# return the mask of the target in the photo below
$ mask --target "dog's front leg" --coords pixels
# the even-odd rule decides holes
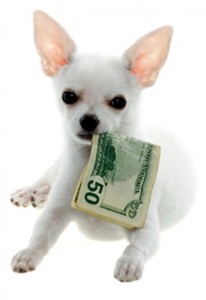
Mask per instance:
[[[54,184],[50,193],[48,201],[44,210],[37,221],[29,245],[26,249],[19,251],[14,257],[11,264],[13,271],[20,273],[26,272],[34,270],[48,252],[49,250],[56,241],[61,233],[65,228],[68,224],[70,219],[70,210],[69,203],[71,195],[71,185],[62,178],[58,178],[58,180]]]
[[[11,194],[11,198],[10,199],[13,204],[19,207],[19,206],[26,207],[30,205],[30,204],[34,207],[42,208],[47,200],[50,189],[57,176],[60,163],[60,159],[58,159],[37,181],[30,186],[24,187],[18,190]]]
[[[131,243],[125,250],[122,255],[118,260],[115,267],[114,274],[115,278],[119,280],[124,282],[137,280],[141,278],[145,261],[147,260],[147,258],[154,254],[158,247],[159,243],[159,220],[158,215],[155,209],[151,207],[149,212],[147,218],[145,225],[143,229],[138,229],[132,232],[128,232],[128,236]]]

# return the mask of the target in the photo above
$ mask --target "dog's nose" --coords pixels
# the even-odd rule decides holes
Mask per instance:
[[[94,131],[94,129],[98,126],[99,122],[98,118],[94,115],[91,115],[87,114],[87,115],[82,116],[80,120],[80,124],[82,127],[82,128],[88,132],[90,132]]]

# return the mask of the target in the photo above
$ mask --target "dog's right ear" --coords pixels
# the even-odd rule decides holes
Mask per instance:
[[[72,53],[75,49],[75,44],[63,28],[54,20],[45,13],[41,11],[35,11],[34,16],[34,35],[36,46],[40,55],[41,59],[42,66],[45,73],[49,76],[53,76],[57,74],[60,68],[69,63],[69,58]]]

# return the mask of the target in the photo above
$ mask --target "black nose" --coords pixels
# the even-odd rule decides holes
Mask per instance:
[[[82,116],[80,120],[80,125],[81,123],[82,128],[88,132],[90,132],[94,131],[94,129],[98,126],[99,122],[98,118],[94,115],[88,115],[90,114]]]

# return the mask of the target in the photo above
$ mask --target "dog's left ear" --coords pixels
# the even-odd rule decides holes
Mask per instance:
[[[161,68],[164,64],[166,60],[169,50],[170,43],[173,31],[172,27],[168,26],[165,26],[154,31],[146,35],[139,40],[126,51],[124,55],[129,61],[129,68],[133,75],[135,75],[143,87],[147,87],[153,85],[156,79]]]
[[[45,13],[41,11],[36,11],[34,14],[34,35],[36,46],[42,60],[41,62],[44,71],[48,76],[52,76],[56,75],[60,68],[69,63],[69,58],[71,54],[75,49],[75,44],[63,28],[54,20]]]

